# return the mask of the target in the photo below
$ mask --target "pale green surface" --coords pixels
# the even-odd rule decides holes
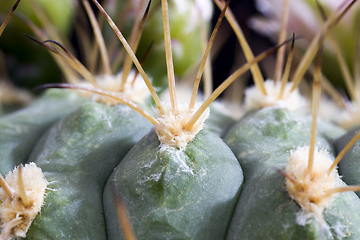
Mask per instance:
[[[48,131],[38,143],[29,160],[34,162],[42,169],[49,184],[44,204],[39,215],[35,219],[27,235],[27,239],[100,239],[106,239],[105,221],[103,216],[102,195],[106,180],[110,175],[114,168],[121,160],[132,146],[151,129],[152,125],[138,113],[126,106],[122,105],[111,107],[96,103],[87,103],[61,120]]]
[[[0,117],[0,173],[4,174],[11,170],[18,164],[26,162],[34,146],[43,133],[56,121],[77,108],[87,100],[78,96],[78,94],[73,91],[67,90],[52,89],[46,91],[44,95],[40,97],[27,107],[12,113]]]
[[[300,207],[288,196],[285,185],[285,178],[277,170],[284,170],[291,150],[308,144],[310,137],[311,122],[310,118],[295,114],[286,110],[273,108],[264,108],[245,117],[230,130],[225,140],[237,157],[244,170],[245,180],[244,189],[240,197],[236,211],[228,233],[227,239],[255,240],[272,239],[302,239],[320,239],[321,234],[326,239],[341,239],[334,229],[344,226],[343,231],[347,234],[351,233],[350,237],[345,239],[360,239],[360,234],[358,226],[360,226],[360,201],[353,192],[338,195],[331,208],[324,212],[325,220],[330,227],[331,232],[326,228],[320,229],[318,224],[313,220],[309,221],[306,226],[300,226],[296,220],[296,214],[300,211]],[[333,148],[320,133],[317,137],[317,146],[331,150]]]
[[[159,150],[159,142],[156,134],[152,132],[144,137],[127,155],[117,167],[107,183],[104,195],[105,210],[109,239],[124,239],[115,211],[119,197],[123,199],[130,215],[130,219],[137,239],[223,239],[225,235],[239,195],[243,180],[242,171],[235,157],[223,141],[208,131],[203,130],[189,143],[184,151],[172,148]]]
[[[343,177],[342,179],[349,185],[360,185],[360,140],[357,141],[348,151],[338,165],[339,165],[339,172]],[[344,148],[347,144],[359,131],[360,127],[359,126],[353,128],[335,142],[336,149],[338,153]],[[356,192],[357,195],[360,196],[360,192]]]

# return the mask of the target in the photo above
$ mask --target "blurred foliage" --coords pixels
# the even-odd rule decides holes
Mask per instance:
[[[19,86],[31,88],[43,83],[52,82],[59,82],[61,79],[61,74],[59,69],[46,49],[40,47],[24,35],[24,33],[33,36],[32,31],[15,15],[20,13],[26,16],[41,28],[42,24],[33,10],[29,1],[23,0],[20,3],[15,13],[11,19],[0,39],[0,49],[5,55],[7,69],[9,76],[14,83]],[[75,5],[73,0],[50,1],[48,0],[34,0],[45,12],[56,30],[62,34],[69,35],[72,28],[72,20],[74,15]],[[0,1],[0,20],[2,23],[15,1],[5,0],[7,1]]]

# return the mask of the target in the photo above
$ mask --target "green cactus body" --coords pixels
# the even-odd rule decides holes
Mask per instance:
[[[68,115],[55,124],[40,140],[31,155],[29,160],[35,162],[42,170],[49,183],[45,201],[40,213],[35,219],[27,235],[27,239],[106,239],[105,221],[103,214],[102,195],[106,180],[110,175],[114,168],[134,144],[149,131],[152,125],[140,115],[125,105],[120,105],[112,107],[97,103],[86,103],[76,111]]]
[[[0,173],[4,174],[13,169],[17,165],[26,161],[37,141],[46,130],[57,120],[74,110],[87,100],[86,99],[79,97],[75,92],[52,89],[47,91],[44,95],[27,107],[11,114],[0,117]]]
[[[360,223],[359,214],[353,213],[360,213],[360,201],[353,192],[342,193],[337,196],[330,208],[324,211],[324,218],[329,228],[323,228],[312,218],[301,220],[301,207],[291,199],[286,189],[284,176],[275,170],[284,170],[289,158],[290,151],[299,146],[308,144],[310,137],[311,121],[309,117],[301,116],[284,109],[276,108],[266,108],[250,113],[245,117],[230,130],[225,139],[227,143],[237,157],[244,170],[246,181],[232,221],[229,230],[227,239],[322,239],[343,239],[346,235],[347,239],[359,239],[360,235],[358,227]],[[322,135],[318,133],[316,145],[320,148],[325,148],[332,152],[332,147]]]
[[[151,132],[147,135],[128,153],[115,170],[107,182],[104,193],[105,212],[109,239],[124,239],[116,211],[118,201],[122,198],[129,213],[131,223],[137,239],[223,239],[225,235],[241,190],[243,180],[242,171],[238,162],[228,147],[218,137],[203,129],[183,150],[171,147],[161,149],[159,140],[155,132]]]
[[[342,179],[349,185],[360,185],[360,173],[359,175],[360,167],[360,141],[358,140],[347,152],[339,163],[339,172],[343,177]],[[337,152],[340,152],[350,140],[352,138],[358,133],[360,127],[356,127],[351,129],[348,133],[341,137],[336,140],[335,145]],[[357,194],[360,197],[359,191]]]

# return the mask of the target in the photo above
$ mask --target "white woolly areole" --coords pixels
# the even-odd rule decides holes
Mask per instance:
[[[103,90],[113,92],[118,94],[118,96],[123,97],[133,102],[143,104],[150,95],[150,93],[141,75],[137,75],[134,82],[135,70],[131,70],[128,75],[123,90],[120,92],[121,83],[122,79],[122,74],[121,72],[116,75],[112,75],[106,74],[96,76],[96,80],[97,86],[93,86],[90,83],[86,82],[80,85],[86,86],[97,87]],[[93,94],[94,101],[100,102],[111,106],[119,104],[119,101],[115,100],[115,99],[97,94]],[[81,92],[85,92],[87,91],[78,90]],[[85,93],[86,96],[90,93]]]
[[[311,176],[308,172],[309,149],[308,145],[303,147],[298,147],[295,151],[291,151],[291,155],[285,169],[287,175],[293,179],[293,182],[286,177],[286,184],[287,190],[291,198],[299,204],[303,212],[297,216],[297,220],[298,224],[305,225],[307,218],[314,217],[320,225],[325,225],[322,214],[325,209],[331,206],[331,204],[336,194],[326,195],[326,191],[339,186],[340,178],[336,168],[333,169],[330,175],[326,174],[333,162],[328,152],[324,150],[315,149],[313,166]]]
[[[189,104],[184,102],[178,102],[178,111],[174,114],[172,111],[171,102],[163,102],[163,106],[165,113],[164,115],[161,115],[157,112],[159,124],[155,126],[155,130],[161,143],[161,147],[168,147],[166,146],[178,147],[181,149],[185,148],[188,142],[190,142],[203,127],[204,122],[208,117],[210,113],[210,109],[206,109],[190,131],[186,130],[185,126],[197,110],[201,105],[201,103],[196,103],[194,108],[191,110],[189,110]]]
[[[28,163],[22,169],[22,175],[24,184],[25,192],[29,200],[30,205],[26,208],[20,198],[11,199],[1,187],[0,192],[0,225],[2,228],[6,228],[8,223],[16,218],[21,218],[22,222],[11,230],[14,237],[26,237],[26,234],[33,220],[40,211],[43,204],[45,194],[45,190],[48,183],[44,176],[41,169],[34,164],[36,163]],[[5,180],[12,189],[19,195],[18,179],[19,167],[17,167],[12,171],[11,171],[6,175]]]
[[[296,110],[302,110],[309,105],[305,98],[300,95],[298,88],[291,92],[290,91],[292,87],[293,83],[287,83],[285,87],[283,95],[281,99],[278,98],[281,87],[281,81],[274,82],[273,80],[267,79],[264,83],[264,87],[265,87],[267,95],[265,95],[261,92],[254,86],[249,88],[245,90],[245,106],[248,111],[254,109],[259,109],[264,108],[270,106],[277,106],[282,108],[286,108],[293,111]]]

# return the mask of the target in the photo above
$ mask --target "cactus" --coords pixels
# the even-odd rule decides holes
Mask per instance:
[[[264,86],[261,94],[261,87],[256,98],[252,92],[251,97],[258,102],[258,106],[264,106],[274,102],[276,107],[265,107],[264,109],[249,113],[229,130],[225,140],[236,156],[243,168],[246,181],[227,235],[227,239],[344,239],[357,239],[359,232],[357,227],[359,219],[354,212],[359,212],[359,200],[353,192],[338,194],[339,192],[356,190],[360,187],[348,187],[341,180],[335,169],[328,151],[335,153],[332,142],[344,132],[339,130],[338,135],[324,137],[321,132],[316,138],[316,110],[318,105],[320,78],[320,62],[318,57],[317,65],[314,75],[313,119],[311,119],[298,113],[291,113],[283,107],[294,110],[294,104],[289,105],[289,98],[283,104],[281,97],[281,90],[274,83]],[[321,36],[315,38],[294,75],[294,84],[301,78],[304,72],[303,65],[308,65],[325,37]],[[289,65],[287,62],[283,79],[287,77],[286,72]],[[328,131],[334,133],[332,125],[328,125]],[[293,94],[294,85],[291,90],[283,92]],[[324,29],[324,35],[332,28]],[[319,152],[315,147],[324,148]],[[310,149],[300,145],[310,145]],[[317,130],[325,132],[323,127]],[[344,204],[349,208],[343,208]],[[291,49],[289,56],[293,53]],[[275,93],[275,98],[271,95]],[[278,101],[273,101],[272,97]],[[284,175],[286,179],[285,185]]]
[[[0,164],[0,174],[4,174],[11,170],[17,165],[25,162],[36,142],[47,129],[51,125],[60,118],[75,109],[85,101],[72,92],[60,92],[57,90],[48,91],[48,92],[38,99],[29,106],[11,114],[8,114],[0,118],[1,144],[1,153],[2,160]],[[17,1],[0,28],[0,36],[14,11],[20,2],[21,1]]]
[[[139,136],[146,134],[142,129],[149,130],[149,123],[144,119],[135,119],[139,116],[124,106],[114,107],[105,107],[93,102],[81,106],[77,111],[67,115],[45,133],[34,149],[29,159],[22,159],[18,161],[29,161],[34,162],[41,167],[49,184],[49,188],[41,214],[36,217],[27,235],[28,239],[37,238],[45,239],[58,238],[85,238],[89,236],[101,239],[106,235],[104,227],[106,222],[100,220],[103,213],[101,203],[102,194],[97,190],[103,188],[105,181],[115,166],[123,157],[126,152],[139,140]],[[233,173],[238,177],[238,183],[234,185],[235,189],[230,192],[233,204],[225,207],[227,215],[225,225],[230,219],[232,209],[237,199],[242,180],[241,170],[236,160],[226,146],[222,142],[230,157],[230,167],[232,163],[239,169]],[[103,157],[103,151],[107,152],[105,165],[100,162]],[[95,210],[87,216],[87,208]],[[49,108],[52,104],[46,105],[46,99],[44,106]],[[65,106],[69,103],[61,99]],[[14,236],[22,236],[13,231]],[[24,152],[23,158],[30,154]],[[0,219],[4,224],[8,220]],[[84,167],[92,169],[85,171]],[[39,111],[45,110],[37,107]],[[58,227],[52,228],[52,224]],[[85,231],[79,231],[85,227]],[[53,109],[58,112],[58,108]],[[58,220],[62,224],[57,224]],[[74,225],[74,221],[78,223]]]
[[[247,62],[227,79],[202,103],[195,103],[197,90],[205,61],[201,62],[190,103],[181,103],[176,97],[175,75],[172,57],[167,1],[161,0],[170,102],[161,102],[143,68],[130,46],[97,1],[93,1],[114,30],[149,88],[155,103],[156,118],[116,91],[71,84],[50,85],[46,87],[70,88],[89,91],[123,104],[111,106],[87,100],[71,90],[52,89],[28,107],[0,119],[1,134],[0,151],[5,160],[1,162],[1,175],[20,163],[31,162],[23,167],[17,167],[0,181],[0,209],[1,239],[24,237],[30,239],[145,239],[359,239],[360,209],[359,198],[353,191],[359,190],[359,186],[349,187],[346,176],[342,182],[335,167],[342,154],[333,160],[339,150],[351,148],[344,144],[356,133],[350,132],[345,137],[339,138],[346,131],[325,121],[318,127],[316,111],[319,97],[320,56],[316,67],[314,77],[313,117],[284,106],[288,97],[299,82],[308,66],[299,67],[295,74],[295,82],[286,86],[291,60],[292,47],[286,65],[282,85],[268,80],[264,83],[256,63],[283,45],[274,48],[256,57],[245,47]],[[247,114],[227,132],[224,141],[206,129],[209,105],[238,77],[251,68],[257,87],[257,93],[246,93],[251,97],[257,94],[256,100],[265,96],[265,108],[260,109],[249,107]],[[322,31],[305,54],[303,64],[309,65],[323,43],[323,38],[343,13],[335,12],[326,23]],[[27,186],[28,176],[35,176],[43,180],[40,202],[36,204],[30,203],[26,200],[32,190]],[[20,211],[9,219],[3,213],[9,213],[9,202],[24,209],[34,206],[41,206],[41,213],[27,217]],[[344,162],[357,156],[357,144],[340,165],[339,173],[351,176],[351,169],[343,169],[354,164]],[[215,0],[223,12],[218,22],[225,16],[234,24],[226,1]],[[29,218],[34,220],[26,233],[16,231]],[[267,106],[267,98],[281,101],[280,106]],[[44,43],[38,42],[63,56],[71,56]],[[34,174],[25,174],[30,168],[37,169]],[[220,136],[227,130],[216,131]],[[208,50],[202,59],[207,59]],[[34,145],[27,144],[29,138]],[[46,188],[45,199],[42,191]],[[239,35],[241,30],[234,28]]]
[[[290,153],[298,147],[309,143],[311,128],[311,118],[293,113],[286,109],[274,108],[264,108],[244,118],[230,130],[225,140],[236,156],[244,170],[246,180],[228,235],[228,239],[262,239],[267,237],[277,239],[319,239],[324,236],[328,239],[340,239],[344,236],[350,236],[350,239],[357,239],[359,233],[357,227],[359,223],[358,215],[352,213],[359,212],[359,200],[354,193],[346,193],[338,196],[329,209],[324,212],[325,221],[329,224],[328,228],[321,228],[316,220],[307,218],[306,214],[302,214],[300,206],[290,198],[289,194],[286,190],[284,178],[276,169],[285,170]],[[320,148],[335,153],[333,145],[328,142],[322,134],[318,134],[316,145]],[[336,232],[336,226],[343,226],[343,232]],[[309,156],[303,152],[304,157]],[[264,216],[258,219],[259,215]]]
[[[97,103],[86,103],[50,128],[37,144],[29,158],[29,162],[34,162],[42,169],[49,184],[49,190],[40,214],[38,215],[28,233],[27,239],[103,239],[106,234],[102,203],[102,190],[108,177],[118,163],[128,151],[151,127],[150,123],[139,114],[124,105],[118,105],[112,107]]]
[[[27,107],[13,113],[3,116],[0,120],[0,130],[1,134],[0,143],[0,153],[2,161],[0,163],[0,173],[4,174],[11,170],[18,164],[26,162],[28,157],[33,149],[36,143],[51,125],[61,118],[77,108],[87,100],[80,97],[75,93],[70,91],[60,91],[56,89],[53,89],[48,91]]]
[[[121,226],[116,212],[118,201],[123,200],[129,214],[133,229],[138,239],[164,239],[168,238],[187,239],[223,239],[239,196],[243,180],[241,168],[233,154],[221,140],[211,133],[204,130],[197,134],[196,138],[189,143],[183,151],[169,146],[162,150],[156,132],[151,132],[142,139],[127,155],[116,168],[106,184],[104,195],[104,205],[109,239],[125,239],[122,233]]]
[[[109,239],[118,238],[121,233],[121,225],[118,221],[118,207],[119,201],[123,201],[127,209],[136,235],[140,238],[148,238],[157,239],[165,237],[196,238],[218,238],[224,237],[242,184],[242,176],[241,169],[233,155],[222,141],[210,133],[202,130],[202,123],[206,118],[206,112],[200,111],[198,123],[187,126],[199,106],[190,107],[186,104],[178,103],[171,87],[175,83],[169,55],[167,57],[167,62],[170,69],[169,80],[171,103],[165,105],[156,101],[158,109],[158,118],[151,121],[155,122],[155,131],[148,134],[138,143],[134,147],[120,163],[107,182],[104,195],[105,212]],[[168,21],[165,17],[164,26],[165,40],[169,39]],[[204,225],[200,219],[210,218],[211,224]],[[166,1],[163,1],[163,14],[167,15]],[[219,213],[222,217],[221,223],[215,220]],[[166,49],[168,55],[171,46],[168,41]],[[170,197],[176,192],[180,192],[177,197]],[[189,212],[197,213],[192,217]],[[215,146],[222,149],[213,150]],[[222,175],[217,171],[223,171]],[[154,232],[149,234],[153,228]]]

